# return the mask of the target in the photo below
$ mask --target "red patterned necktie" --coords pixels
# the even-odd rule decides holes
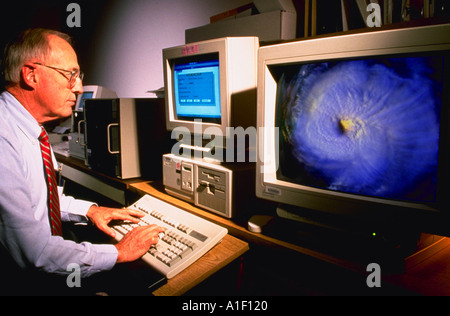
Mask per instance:
[[[58,190],[54,166],[52,160],[48,135],[47,134],[43,127],[39,138],[43,161],[45,169],[49,195],[48,197],[49,203],[49,207],[50,215],[49,213],[51,227],[52,229],[52,234],[56,236],[62,236],[62,231],[59,199]]]

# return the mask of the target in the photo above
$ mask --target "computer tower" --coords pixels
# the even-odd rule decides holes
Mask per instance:
[[[84,129],[84,103],[86,99],[111,98],[117,98],[116,92],[101,86],[95,85],[84,85],[83,88],[83,93],[77,96],[76,104],[71,117],[72,128],[69,137],[69,156],[75,158],[80,159],[85,161],[86,157]]]
[[[251,190],[254,186],[255,172],[254,164],[250,163],[242,163],[220,164],[212,163],[201,160],[184,157],[166,153],[163,157],[163,184],[167,193],[192,203],[197,206],[227,218],[233,218],[244,213],[249,207],[254,206],[255,200]]]
[[[168,137],[165,127],[164,114],[164,99],[150,99],[116,98],[114,99],[93,99],[85,100],[85,107],[84,112],[86,128],[85,133],[87,164],[91,169],[113,177],[127,179],[140,177],[152,180],[162,179],[161,155],[167,151]]]

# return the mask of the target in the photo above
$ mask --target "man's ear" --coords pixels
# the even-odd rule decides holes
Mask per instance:
[[[24,88],[33,89],[35,88],[38,82],[38,77],[35,71],[36,67],[32,64],[26,64],[22,67],[21,72],[21,81],[24,86]]]

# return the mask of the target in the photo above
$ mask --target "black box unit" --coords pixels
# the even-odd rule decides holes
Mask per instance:
[[[85,136],[88,166],[92,169],[110,176],[125,179],[141,177],[151,180],[162,179],[161,156],[166,152],[170,142],[170,138],[165,126],[164,99],[148,99],[118,98],[116,99],[86,99],[84,112],[86,128]]]

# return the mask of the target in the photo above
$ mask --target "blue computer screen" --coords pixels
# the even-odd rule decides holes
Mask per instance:
[[[178,63],[174,65],[174,92],[176,116],[180,119],[206,119],[210,118],[217,119],[221,119],[220,81],[219,59],[212,60]]]
[[[80,98],[82,99],[80,100],[77,109],[76,107],[76,111],[83,111],[83,107],[84,105],[83,100],[86,99],[91,99],[93,96],[94,92],[90,91],[87,91],[83,93]]]
[[[403,200],[430,202],[436,201],[440,137],[441,100],[443,87],[444,58],[440,56],[409,58],[384,58],[303,64],[277,69],[280,76],[278,94],[278,124],[283,130],[281,144],[279,178],[304,185],[336,191]]]

